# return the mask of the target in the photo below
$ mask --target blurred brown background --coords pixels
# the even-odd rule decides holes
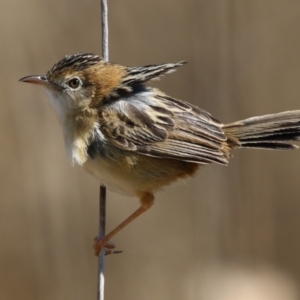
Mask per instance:
[[[97,262],[91,247],[98,225],[98,183],[79,169],[70,166],[65,153],[60,128],[55,116],[49,107],[42,89],[21,83],[17,80],[26,75],[43,74],[64,55],[81,51],[101,53],[100,1],[74,1],[2,0],[0,23],[0,91],[0,143],[1,147],[0,216],[0,299],[44,300],[57,299],[96,299]],[[124,254],[106,257],[106,299],[173,299],[231,300],[236,299],[298,299],[298,288],[300,280],[300,152],[274,152],[254,150],[238,151],[228,167],[213,165],[203,168],[194,179],[159,193],[153,209],[119,234],[114,241]],[[172,96],[195,103],[225,123],[252,116],[300,108],[300,2],[296,0],[223,0],[185,0],[165,1],[109,0],[110,60],[127,65],[137,65],[187,60],[189,64],[154,84]],[[108,230],[126,217],[139,205],[136,199],[127,198],[108,192]]]

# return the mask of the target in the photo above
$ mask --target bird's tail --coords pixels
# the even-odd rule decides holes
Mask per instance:
[[[255,148],[277,150],[288,150],[297,148],[299,147],[288,142],[300,140],[300,110],[296,110],[294,111],[290,111],[250,118],[232,123],[224,125],[223,129],[228,139],[229,148],[239,148],[243,147],[248,148]]]

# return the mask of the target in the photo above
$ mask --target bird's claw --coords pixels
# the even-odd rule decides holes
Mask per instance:
[[[106,238],[95,237],[93,247],[95,252],[95,256],[99,256],[100,253],[103,248],[105,251],[105,255],[122,253],[122,251],[118,250],[112,250],[116,247],[114,243],[105,239]]]

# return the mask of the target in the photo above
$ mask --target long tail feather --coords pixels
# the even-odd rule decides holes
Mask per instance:
[[[250,118],[232,123],[224,125],[223,129],[228,138],[228,142],[231,147],[236,148],[242,147],[268,149],[287,150],[298,148],[299,147],[288,142],[300,140],[300,110],[296,110],[294,111],[290,111]]]

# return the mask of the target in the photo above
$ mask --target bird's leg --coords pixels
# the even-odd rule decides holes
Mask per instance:
[[[120,224],[113,230],[104,237],[100,239],[100,238],[96,237],[94,240],[95,242],[93,246],[93,247],[95,251],[95,255],[98,256],[100,252],[103,247],[105,248],[107,254],[114,253],[111,249],[115,248],[114,244],[108,241],[110,240],[110,239],[125,227],[139,216],[149,209],[153,204],[154,200],[154,198],[153,194],[146,192],[140,192],[138,194],[141,204],[141,206],[131,215]]]

